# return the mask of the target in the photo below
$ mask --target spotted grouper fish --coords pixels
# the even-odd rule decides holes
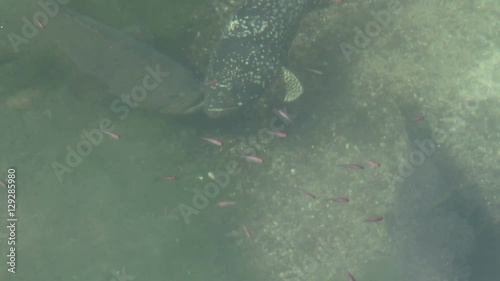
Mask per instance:
[[[314,6],[319,4],[320,0],[248,0],[231,18],[223,30],[221,37],[216,45],[208,67],[204,90],[205,99],[204,110],[209,117],[216,118],[235,111],[260,96],[279,78],[283,78],[286,86],[286,94],[285,101],[292,101],[298,98],[303,92],[302,86],[294,74],[285,68],[288,51],[299,23],[304,14]]]

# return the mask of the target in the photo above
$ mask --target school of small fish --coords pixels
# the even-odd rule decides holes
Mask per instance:
[[[326,202],[332,202],[336,204],[346,204],[350,202],[351,198],[341,196],[322,198],[306,190],[300,190],[300,193],[306,198],[310,200],[320,200]],[[336,166],[350,170],[359,171],[367,169],[364,165],[356,163],[340,163]],[[224,145],[224,143],[221,139],[212,137],[201,137],[200,139],[216,147],[220,147]],[[251,163],[262,164],[264,163],[264,159],[258,156],[252,155],[241,155],[241,158]],[[219,208],[236,207],[238,205],[236,201],[228,200],[217,201],[216,204]],[[361,220],[367,223],[375,223],[383,221],[384,217],[378,214],[373,214],[375,215],[368,216]],[[255,236],[248,225],[242,225],[243,232],[241,236],[245,236],[249,239],[255,241]],[[363,159],[361,161],[371,168],[378,168],[382,166],[381,163],[371,159]],[[282,117],[284,122],[291,123],[293,119],[288,113],[282,110],[277,110],[276,114]],[[158,181],[168,182],[177,180],[176,176],[169,175],[158,179]],[[286,133],[281,131],[270,132],[271,135],[282,138],[288,137]],[[346,271],[347,276],[349,281],[357,281],[351,272]],[[114,138],[114,133],[109,135]]]

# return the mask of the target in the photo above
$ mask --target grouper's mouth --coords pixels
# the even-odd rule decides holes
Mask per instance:
[[[187,108],[178,113],[181,114],[190,114],[198,112],[203,110],[205,114],[209,117],[214,119],[222,117],[232,113],[236,111],[240,108],[240,106],[226,107],[214,107],[209,105],[205,97],[201,96],[195,103],[188,108]]]
[[[233,92],[233,87],[228,87],[224,85],[220,84],[212,87],[207,87],[203,90],[205,99],[204,102],[204,106],[203,110],[206,115],[211,118],[220,118],[228,115],[240,109],[243,104],[239,96]]]
[[[213,118],[220,118],[227,115],[232,113],[238,110],[241,107],[233,107],[221,108],[207,107],[207,105],[204,109],[204,112],[208,117]]]
[[[196,102],[192,105],[178,113],[181,114],[190,114],[195,113],[200,111],[204,108],[205,104],[205,97],[202,95],[200,95],[200,96]]]

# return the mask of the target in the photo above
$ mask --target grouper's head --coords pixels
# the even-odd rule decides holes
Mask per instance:
[[[278,52],[272,49],[261,46],[263,44],[253,42],[253,38],[241,37],[236,36],[227,38],[223,37],[218,43],[209,63],[203,89],[203,93],[205,98],[204,111],[209,117],[216,118],[224,116],[240,109],[264,94],[267,88],[276,77],[278,72],[279,59]]]
[[[204,111],[206,115],[212,118],[218,118],[229,114],[241,109],[254,101],[266,92],[266,88],[277,74],[271,64],[261,63],[255,58],[256,53],[244,49],[240,47],[240,53],[236,54],[232,53],[228,56],[222,58],[218,57],[214,60],[210,64],[203,88],[204,99]],[[262,54],[261,58],[266,59]]]

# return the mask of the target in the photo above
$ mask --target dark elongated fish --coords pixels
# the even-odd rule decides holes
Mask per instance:
[[[110,93],[120,98],[119,103],[112,105],[118,108],[130,102],[129,106],[165,113],[179,114],[193,112],[196,108],[196,104],[202,101],[201,83],[192,72],[175,61],[151,47],[136,40],[128,35],[87,17],[65,8],[60,10],[57,15],[51,18],[42,33],[46,40],[53,41],[55,49],[59,54],[68,58],[83,72],[98,79],[106,85]],[[136,96],[140,98],[137,100],[130,96],[133,91],[137,91]],[[146,95],[140,92],[145,89]]]
[[[224,29],[221,37],[216,46],[208,68],[204,89],[205,99],[205,113],[211,117],[218,117],[234,111],[261,95],[281,74],[285,80],[287,93],[285,101],[292,101],[302,94],[302,87],[294,75],[284,68],[288,50],[293,39],[294,32],[301,18],[309,8],[320,2],[319,0],[248,0],[246,4],[234,15]]]

